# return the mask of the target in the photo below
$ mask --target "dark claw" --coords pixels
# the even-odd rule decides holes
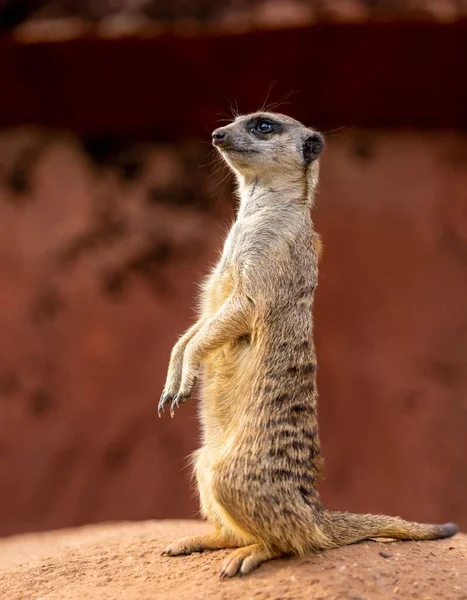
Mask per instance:
[[[180,404],[182,404],[186,403],[190,396],[188,395],[176,394],[173,398],[172,403],[170,409],[170,414],[173,419],[175,408],[179,408]]]
[[[170,416],[173,418],[175,410],[175,408],[178,408],[179,406],[179,400],[180,396],[181,395],[177,394],[173,397],[172,403],[170,409]]]
[[[220,575],[220,579],[225,579],[227,575],[225,571],[221,571]]]
[[[172,395],[168,393],[163,392],[160,399],[158,406],[158,416],[161,417],[161,413],[165,412],[164,411],[165,404],[169,402],[172,398]]]

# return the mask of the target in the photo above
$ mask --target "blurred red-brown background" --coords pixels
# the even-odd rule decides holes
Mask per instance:
[[[279,109],[326,132],[327,148],[322,161],[322,180],[314,215],[325,246],[315,310],[320,392],[320,419],[325,460],[322,494],[328,508],[391,513],[418,520],[467,522],[467,78],[467,4],[460,0],[385,2],[357,0],[191,1],[4,1],[0,1],[0,438],[0,535],[111,520],[196,516],[197,506],[186,458],[197,446],[196,398],[172,420],[158,420],[156,409],[172,344],[194,318],[197,285],[215,259],[235,210],[231,182],[211,151],[208,134],[231,105],[245,112],[289,96]]]

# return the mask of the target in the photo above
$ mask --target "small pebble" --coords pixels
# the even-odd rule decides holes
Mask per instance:
[[[382,556],[382,557],[388,559],[386,558],[391,558],[392,556],[392,555],[385,552],[381,552],[383,551],[379,552],[379,555]]]

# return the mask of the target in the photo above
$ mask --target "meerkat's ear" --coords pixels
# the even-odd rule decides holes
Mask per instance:
[[[324,138],[318,132],[314,132],[309,134],[305,139],[302,146],[303,158],[305,165],[307,165],[314,161],[321,153],[324,147]]]

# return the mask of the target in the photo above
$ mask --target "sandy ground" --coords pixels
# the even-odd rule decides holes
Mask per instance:
[[[212,598],[221,599],[288,600],[305,598],[322,599],[372,600],[383,599],[467,599],[467,535],[459,534],[453,538],[434,542],[368,542],[324,553],[305,559],[281,559],[265,564],[250,576],[221,581],[218,576],[221,564],[229,550],[175,558],[162,557],[160,553],[164,546],[175,537],[208,530],[208,525],[195,521],[152,521],[148,522],[108,524],[55,532],[17,536],[0,540],[0,600],[111,600],[198,599]]]

